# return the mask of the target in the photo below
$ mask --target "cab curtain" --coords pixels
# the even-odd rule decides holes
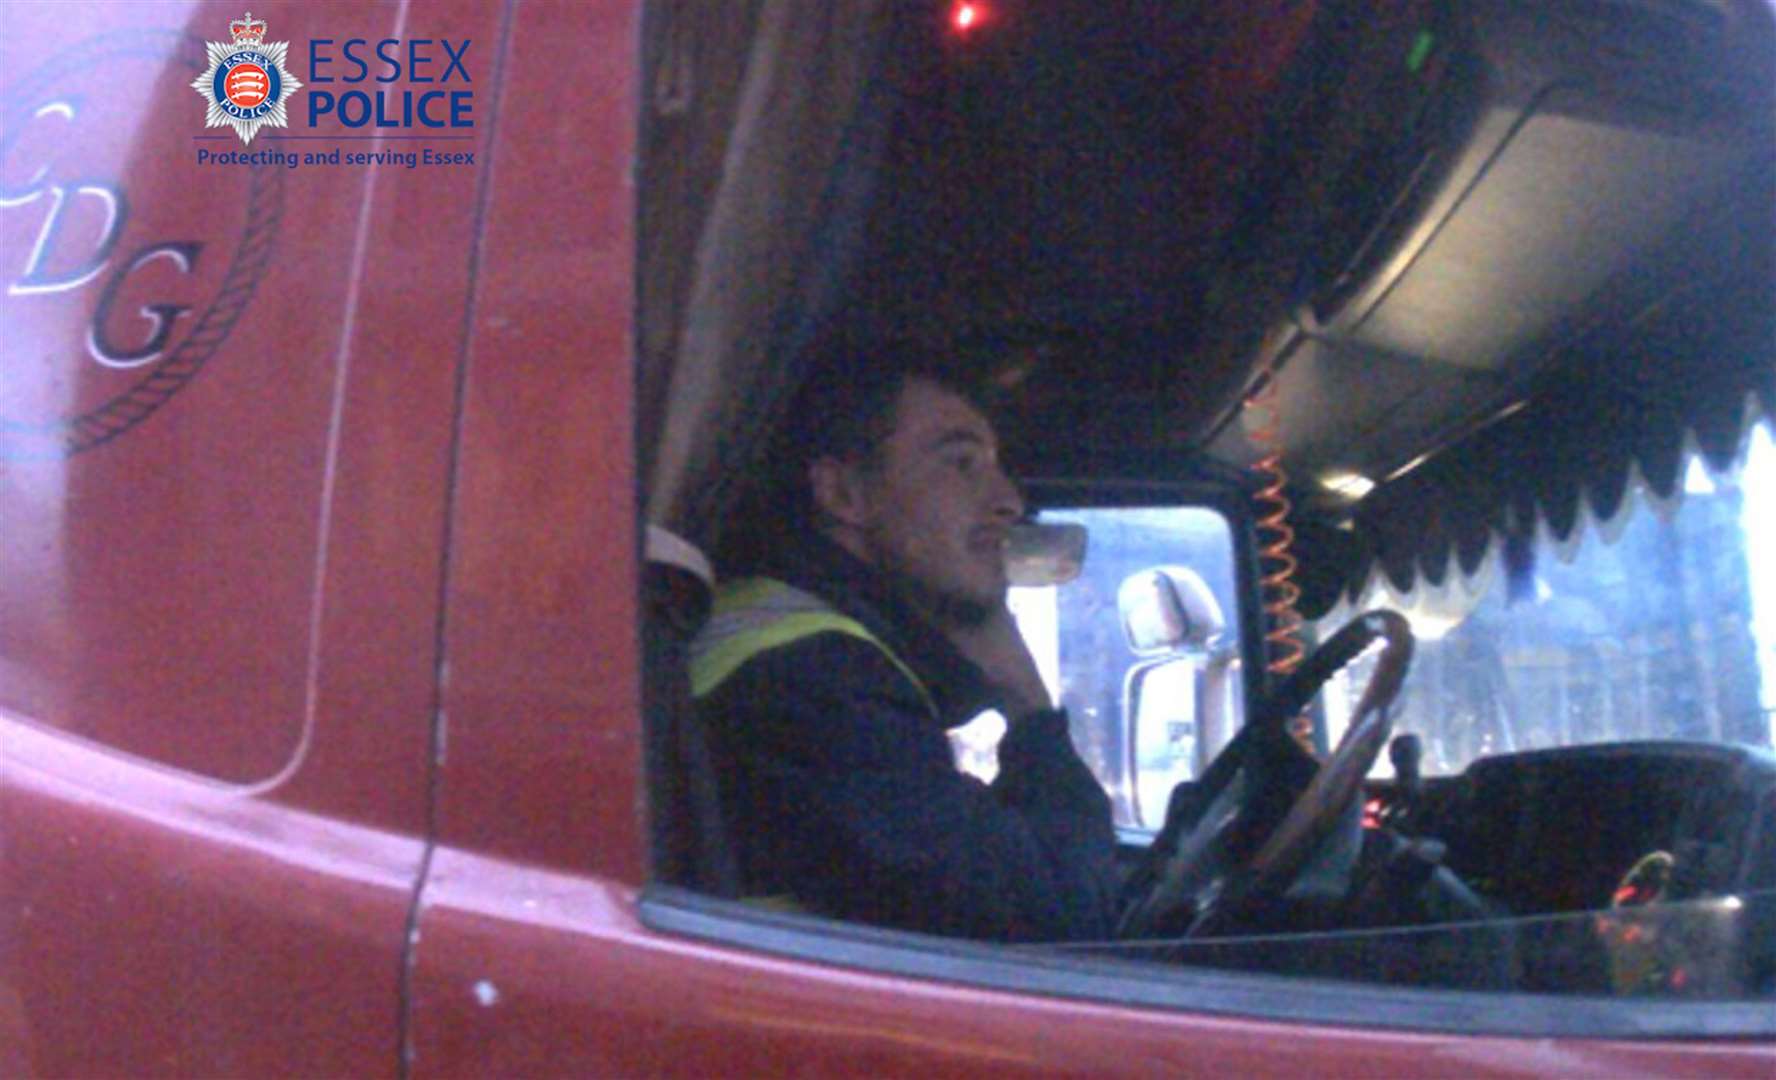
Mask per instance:
[[[1452,566],[1473,575],[1493,546],[1502,543],[1506,572],[1523,580],[1533,567],[1534,536],[1542,526],[1558,541],[1572,540],[1590,519],[1607,535],[1618,514],[1634,512],[1629,488],[1637,483],[1661,502],[1681,498],[1686,453],[1692,449],[1717,473],[1741,462],[1753,422],[1776,419],[1776,147],[1734,187],[1734,197],[1686,230],[1675,286],[1626,318],[1604,321],[1572,339],[1520,408],[1376,491],[1360,506],[1356,523],[1366,551],[1346,563],[1345,593],[1353,601],[1360,597],[1376,564],[1395,588],[1405,592],[1420,578],[1439,585]]]
[[[686,658],[688,643],[707,614],[712,574],[706,557],[747,473],[762,464],[765,443],[805,370],[809,341],[832,310],[854,263],[859,234],[897,101],[896,59],[909,6],[902,0],[657,0],[644,8],[637,206],[637,453],[645,520],[642,646],[648,810],[654,881],[732,897],[737,880],[722,824],[711,762],[690,702]]]
[[[735,491],[804,372],[807,342],[830,311],[850,270],[896,100],[891,72],[908,5],[882,0],[674,0],[649,5],[644,21],[643,88],[638,204],[639,451],[646,518],[707,552]]]

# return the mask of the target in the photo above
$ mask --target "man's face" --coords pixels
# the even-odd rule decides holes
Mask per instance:
[[[1024,513],[1020,494],[1001,468],[998,441],[987,419],[963,398],[931,382],[914,377],[904,385],[897,404],[894,430],[869,461],[845,467],[850,501],[842,529],[857,541],[845,545],[912,588],[916,597],[941,620],[977,623],[1004,602],[1007,583],[1003,552],[1010,528]]]

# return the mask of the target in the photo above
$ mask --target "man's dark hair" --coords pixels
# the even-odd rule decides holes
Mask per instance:
[[[795,397],[775,447],[786,462],[793,461],[799,475],[805,475],[806,467],[825,456],[852,463],[870,457],[894,431],[899,396],[909,380],[926,376],[925,372],[906,364],[887,365],[863,364],[819,370]]]
[[[827,456],[850,464],[870,459],[894,430],[901,392],[910,380],[926,380],[962,397],[991,418],[996,411],[994,397],[985,381],[967,369],[968,361],[978,359],[963,352],[899,342],[836,349],[827,353],[792,401],[762,469],[724,532],[722,562],[726,573],[734,566],[752,568],[768,548],[786,543],[789,537],[818,527],[819,519],[808,477],[809,466]]]

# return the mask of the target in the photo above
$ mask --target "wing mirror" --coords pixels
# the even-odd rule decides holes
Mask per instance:
[[[1169,798],[1179,783],[1198,777],[1232,735],[1234,683],[1229,674],[1236,655],[1224,639],[1225,620],[1220,606],[1200,574],[1182,567],[1162,566],[1139,571],[1124,580],[1118,590],[1118,609],[1128,646],[1140,658],[1125,674],[1121,706],[1128,756],[1125,766],[1133,789],[1137,822],[1157,830],[1164,821]]]
[[[1139,656],[1150,657],[1183,652],[1208,653],[1217,647],[1226,622],[1219,605],[1199,573],[1180,567],[1158,567],[1138,572],[1125,579],[1118,590],[1118,606],[1125,636],[1131,650]]]

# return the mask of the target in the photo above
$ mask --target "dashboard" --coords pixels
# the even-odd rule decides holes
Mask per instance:
[[[1655,898],[1676,901],[1776,888],[1776,754],[1755,748],[1688,742],[1631,742],[1527,752],[1482,759],[1458,777],[1428,780],[1413,813],[1414,831],[1447,844],[1446,865],[1482,894],[1523,916],[1609,908],[1635,867],[1656,852],[1670,855]]]

